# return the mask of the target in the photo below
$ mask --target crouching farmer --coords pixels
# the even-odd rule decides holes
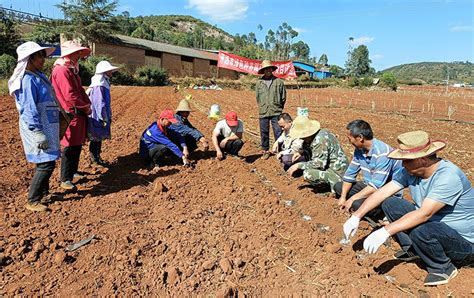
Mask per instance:
[[[426,286],[444,285],[457,275],[457,267],[473,262],[474,238],[474,191],[471,184],[464,173],[455,164],[437,157],[436,152],[444,148],[446,143],[439,141],[432,141],[426,132],[420,131],[413,131],[398,136],[398,147],[388,155],[389,158],[402,160],[403,170],[395,174],[391,181],[369,197],[344,225],[343,229],[346,239],[354,235],[358,229],[359,221],[366,213],[380,205],[390,223],[384,227],[370,234],[364,241],[364,249],[369,253],[375,253],[378,249],[391,235],[395,235],[402,249],[393,256],[400,260],[408,261],[418,258],[423,262],[428,272],[424,282]],[[409,188],[414,203],[400,198],[391,196],[404,188]]]
[[[140,142],[140,157],[156,168],[168,164],[178,163],[182,161],[183,165],[188,165],[188,157],[189,153],[184,138],[178,133],[168,129],[172,123],[177,123],[172,110],[164,110],[160,115],[159,120],[151,124],[143,133]],[[181,152],[180,148],[172,141],[176,141],[183,149]]]
[[[285,171],[289,169],[291,165],[298,162],[305,161],[304,157],[305,156],[301,155],[303,147],[303,140],[291,138],[289,134],[293,122],[291,116],[287,113],[283,113],[278,116],[278,124],[282,131],[280,136],[273,145],[272,150],[273,153],[277,153],[276,158],[281,162],[283,167]],[[292,160],[295,153],[300,153],[300,157],[296,160]]]
[[[313,186],[320,184],[328,184],[333,192],[334,190],[334,185],[338,182],[342,181],[342,177],[348,165],[348,160],[339,143],[335,135],[325,129],[321,129],[319,121],[311,120],[305,116],[297,116],[290,131],[290,137],[304,139],[303,148],[307,162],[300,162],[293,165],[288,169],[287,173],[291,176],[298,170],[303,170],[303,178]],[[298,153],[293,154],[293,160],[299,159],[301,155]]]
[[[226,113],[225,120],[218,121],[213,132],[212,139],[216,152],[216,158],[221,161],[224,157],[224,152],[237,157],[239,152],[244,144],[243,140],[242,140],[244,128],[242,121],[238,119],[237,114],[233,111]]]

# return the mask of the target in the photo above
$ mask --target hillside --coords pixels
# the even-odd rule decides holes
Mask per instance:
[[[134,37],[163,42],[186,47],[217,49],[218,48],[227,49],[231,47],[234,42],[234,37],[230,34],[210,24],[191,16],[175,15],[148,16],[130,17],[125,14],[114,17],[114,22],[118,27],[119,33]]]
[[[441,82],[447,78],[447,73],[449,68],[449,75],[450,81],[455,82],[474,83],[474,64],[467,61],[465,62],[454,62],[450,63],[442,62],[426,62],[406,64],[393,67],[383,70],[382,73],[387,72],[391,72],[400,80],[420,80],[431,83]]]

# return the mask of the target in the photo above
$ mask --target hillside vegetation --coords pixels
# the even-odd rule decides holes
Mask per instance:
[[[467,61],[465,62],[454,62],[450,63],[442,62],[426,62],[406,64],[393,67],[383,70],[382,73],[390,72],[394,74],[398,80],[407,81],[420,80],[429,83],[439,83],[445,81],[449,73],[449,78],[450,82],[469,83],[474,83],[474,64]]]

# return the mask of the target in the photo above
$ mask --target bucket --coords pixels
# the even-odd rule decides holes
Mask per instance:
[[[217,104],[213,104],[211,107],[209,115],[209,118],[217,121],[218,120],[220,119],[220,106]]]
[[[309,109],[305,107],[297,107],[297,116],[302,116],[309,117]]]

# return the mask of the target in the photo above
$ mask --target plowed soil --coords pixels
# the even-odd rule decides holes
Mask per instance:
[[[104,143],[103,158],[112,163],[109,169],[92,168],[88,161],[88,152],[84,147],[80,169],[87,174],[79,183],[78,193],[65,195],[63,200],[50,204],[51,212],[35,214],[24,209],[27,191],[34,167],[26,162],[18,133],[18,117],[12,98],[0,97],[1,148],[0,153],[2,225],[0,235],[1,295],[76,295],[198,295],[222,296],[232,294],[251,295],[378,296],[468,296],[473,294],[474,270],[467,268],[460,269],[459,275],[447,285],[433,288],[423,287],[423,280],[426,274],[420,263],[400,263],[391,258],[398,247],[394,240],[390,247],[383,246],[376,255],[369,256],[363,253],[362,241],[372,230],[365,222],[350,246],[341,246],[342,226],[349,214],[336,208],[336,200],[329,194],[314,193],[301,179],[288,178],[274,159],[260,160],[257,111],[253,92],[228,90],[220,91],[191,90],[194,111],[190,120],[209,138],[214,124],[206,115],[211,104],[219,102],[223,113],[233,109],[246,124],[245,145],[242,152],[246,160],[230,158],[220,162],[213,159],[214,153],[206,154],[199,151],[194,155],[195,167],[168,166],[156,172],[143,169],[137,154],[139,136],[165,106],[174,108],[186,92],[175,93],[172,88],[114,87],[112,91],[113,125],[113,139]],[[394,146],[397,134],[410,130],[424,129],[437,139],[447,140],[448,146],[440,155],[458,164],[473,181],[474,174],[473,129],[471,125],[436,121],[342,107],[320,106],[307,101],[311,116],[337,135],[348,155],[353,151],[345,136],[345,124],[351,120],[361,117],[371,123],[378,138]],[[297,91],[290,91],[286,110],[294,115],[299,104]],[[68,246],[92,235],[96,237],[90,243],[72,252],[65,251]],[[51,181],[51,187],[58,192],[58,164]]]

